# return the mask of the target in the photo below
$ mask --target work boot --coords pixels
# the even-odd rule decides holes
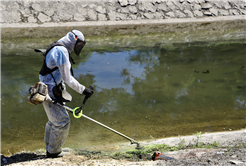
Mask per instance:
[[[58,155],[62,152],[52,154],[47,151],[46,152],[46,157],[49,158],[54,158],[63,157]]]

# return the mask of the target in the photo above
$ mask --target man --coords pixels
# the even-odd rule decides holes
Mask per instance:
[[[64,82],[74,90],[89,97],[93,94],[93,90],[82,85],[74,78],[71,66],[71,62],[74,63],[70,54],[73,49],[77,57],[86,43],[84,36],[81,32],[77,30],[73,30],[65,36],[56,42],[52,43],[45,53],[45,58],[43,66],[40,72],[39,78],[41,82],[45,83],[48,87],[48,92],[51,98],[57,102],[63,104],[69,100],[63,95],[66,94]],[[61,148],[65,141],[67,137],[69,131],[70,123],[70,119],[68,113],[64,108],[60,106],[47,101],[46,100],[43,104],[45,110],[49,121],[46,123],[44,142],[45,140],[46,151],[47,157],[56,158],[61,152]]]

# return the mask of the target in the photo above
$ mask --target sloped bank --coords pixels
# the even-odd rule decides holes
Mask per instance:
[[[176,137],[168,138],[140,143],[145,146],[145,150],[137,151],[139,150],[130,150],[120,153],[109,154],[96,150],[92,151],[80,150],[73,150],[66,148],[64,151],[64,156],[56,159],[44,159],[45,151],[43,150],[38,150],[34,152],[21,152],[5,158],[5,163],[1,163],[4,164],[16,166],[25,165],[71,165],[120,165],[124,166],[129,165],[155,166],[158,165],[206,165],[246,165],[246,144],[245,140],[246,134],[246,130],[244,129],[238,131],[224,132],[201,134],[197,133],[192,136]],[[164,161],[164,160],[151,161],[151,156],[154,151],[161,151],[164,155],[175,158],[175,160]],[[126,145],[117,145],[121,147]]]
[[[117,21],[98,21],[76,22],[52,23],[37,24],[31,23],[23,23],[1,24],[1,38],[44,38],[61,37],[61,34],[65,34],[73,29],[77,29],[82,31],[86,37],[95,37],[97,36],[103,39],[108,36],[114,36],[141,35],[139,36],[150,34],[184,34],[188,35],[199,34],[194,40],[201,40],[200,37],[204,37],[201,39],[204,41],[208,41],[212,38],[206,36],[203,32],[213,35],[214,33],[219,38],[231,32],[246,32],[246,21],[245,16],[220,16],[222,17],[204,18],[185,18],[180,19],[174,18],[175,19],[155,20],[139,20]],[[238,35],[227,35],[229,39],[238,39]]]

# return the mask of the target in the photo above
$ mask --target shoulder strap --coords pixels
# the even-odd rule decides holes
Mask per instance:
[[[54,41],[56,42],[51,43],[49,47],[48,47],[46,51],[35,49],[36,52],[42,52],[45,57],[46,57],[46,56],[51,49],[56,46],[64,46],[66,49],[66,45],[62,42]],[[54,69],[49,69],[46,64],[45,59],[44,58],[44,62],[42,67],[39,73],[40,74],[43,76],[48,74],[52,74],[52,72],[58,69],[58,67],[52,68]],[[69,60],[71,64],[71,70],[70,68],[72,76],[74,76],[72,66],[72,64],[76,64],[75,63],[70,54],[69,52]],[[53,78],[53,75],[52,76]]]
[[[66,45],[62,42],[54,41],[56,42],[51,43],[49,47],[47,49],[44,55],[45,57],[51,49],[56,46],[64,46],[66,49]]]

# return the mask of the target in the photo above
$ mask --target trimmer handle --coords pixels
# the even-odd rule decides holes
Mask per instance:
[[[78,107],[80,108],[76,110],[75,113],[77,115],[80,113],[87,100],[89,97],[90,96],[85,96],[81,107]],[[91,84],[88,88],[92,90],[93,92],[94,90],[94,89],[92,85]]]

